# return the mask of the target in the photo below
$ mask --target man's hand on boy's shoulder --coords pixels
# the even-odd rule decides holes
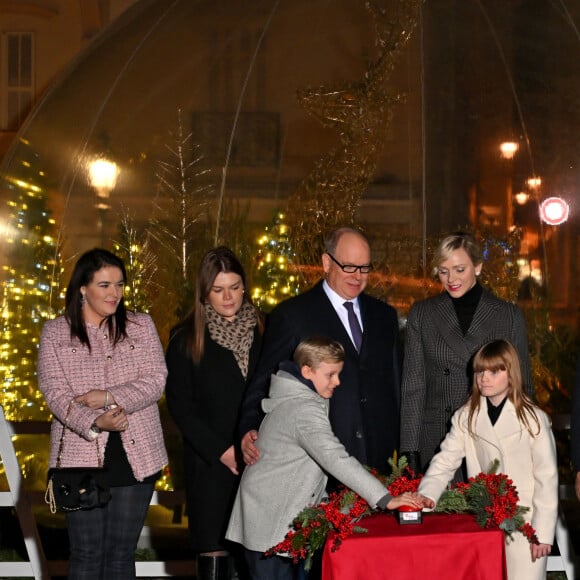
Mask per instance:
[[[242,437],[241,444],[241,448],[244,461],[247,465],[253,465],[259,458],[259,451],[254,442],[258,439],[258,434],[257,430],[250,430]]]

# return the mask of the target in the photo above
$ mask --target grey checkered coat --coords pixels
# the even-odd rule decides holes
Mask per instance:
[[[517,350],[522,363],[522,375],[527,391],[531,392],[532,385],[525,320],[522,311],[515,305],[499,299],[484,289],[467,334],[463,335],[451,298],[446,292],[439,295],[413,304],[408,316],[402,386],[401,425],[401,451],[406,452],[420,451],[420,467],[424,469],[438,448],[449,428],[452,415],[466,400],[471,389],[470,363],[473,356],[481,346],[493,340],[502,339],[509,340]]]

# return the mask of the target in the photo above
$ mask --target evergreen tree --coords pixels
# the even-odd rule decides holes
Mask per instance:
[[[151,239],[149,235],[143,235],[134,224],[130,215],[126,212],[121,216],[120,235],[119,241],[113,241],[113,250],[124,262],[127,273],[127,277],[124,300],[127,308],[136,312],[149,313],[151,309],[156,285],[154,278],[157,269],[157,258],[150,248],[151,244]]]
[[[298,294],[300,286],[298,273],[293,268],[294,253],[289,240],[290,228],[285,222],[285,215],[280,212],[276,212],[271,225],[265,228],[264,234],[259,238],[258,243],[257,265],[255,278],[255,285],[252,291],[252,298],[255,305],[263,311],[268,312],[278,303],[290,297]]]
[[[2,375],[2,390],[0,401],[9,420],[49,420],[50,414],[42,395],[37,388],[36,371],[37,348],[43,323],[57,314],[54,305],[59,297],[59,286],[62,272],[59,245],[55,222],[47,205],[46,179],[41,167],[40,158],[27,141],[20,139],[18,152],[21,156],[12,163],[12,173],[0,175],[0,189],[4,203],[4,224],[2,258],[2,314],[0,326],[0,367]]]

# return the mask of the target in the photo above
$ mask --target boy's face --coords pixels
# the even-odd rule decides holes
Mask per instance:
[[[318,367],[314,368],[307,365],[302,366],[301,371],[304,378],[309,379],[313,383],[317,393],[322,397],[328,399],[332,397],[335,388],[340,384],[339,375],[343,367],[343,362],[321,362]]]

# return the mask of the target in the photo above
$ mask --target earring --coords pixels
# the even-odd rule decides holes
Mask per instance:
[[[84,305],[86,301],[86,297],[84,293],[81,293],[81,305]]]

